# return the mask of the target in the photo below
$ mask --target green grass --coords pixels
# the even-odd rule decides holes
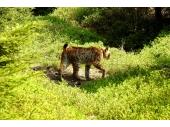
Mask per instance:
[[[9,43],[12,41],[19,45],[17,47],[18,52],[12,54],[8,57],[1,57],[2,62],[9,61],[4,65],[0,65],[0,119],[170,119],[170,55],[170,31],[163,31],[154,41],[152,46],[147,46],[138,54],[125,52],[111,47],[111,59],[102,63],[108,71],[109,76],[103,79],[95,80],[86,83],[79,87],[70,86],[66,81],[55,83],[47,78],[43,71],[34,71],[30,68],[39,65],[50,65],[58,67],[60,61],[59,57],[64,43],[67,42],[73,45],[79,45],[83,44],[86,46],[102,46],[103,39],[93,32],[75,25],[69,23],[50,14],[49,16],[32,18],[28,21],[1,33],[0,40]]]

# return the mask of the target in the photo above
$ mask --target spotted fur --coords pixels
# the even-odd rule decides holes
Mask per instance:
[[[62,78],[62,74],[65,69],[71,64],[73,67],[73,77],[77,79],[79,79],[78,73],[79,69],[79,65],[81,64],[85,64],[85,76],[88,81],[90,79],[89,75],[89,71],[91,66],[92,65],[98,69],[102,72],[102,77],[105,77],[105,70],[100,63],[100,61],[104,58],[109,59],[110,55],[110,51],[109,53],[108,48],[102,49],[104,48],[88,47],[90,48],[80,47],[69,47],[68,44],[65,44],[63,47],[63,51],[61,55],[60,71],[60,75]]]

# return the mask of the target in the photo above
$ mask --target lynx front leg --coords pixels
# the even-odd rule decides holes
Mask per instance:
[[[79,64],[78,63],[74,63],[72,64],[73,68],[73,77],[79,80],[80,78],[78,74],[79,70]]]
[[[86,80],[90,80],[89,74],[90,68],[91,65],[87,65],[86,63],[85,68],[85,76]]]
[[[70,64],[62,62],[60,63],[59,76],[59,80],[62,81],[62,77],[64,70],[68,69],[67,68]]]
[[[102,71],[102,78],[106,77],[105,76],[105,70],[100,63],[94,63],[93,65],[98,69]]]
[[[59,80],[62,81],[62,78],[64,67],[63,63],[60,64],[59,75]]]

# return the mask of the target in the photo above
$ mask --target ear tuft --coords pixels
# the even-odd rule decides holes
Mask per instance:
[[[64,43],[63,49],[66,49],[68,46],[67,42],[65,45]]]

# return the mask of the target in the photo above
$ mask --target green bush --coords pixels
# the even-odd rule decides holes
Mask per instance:
[[[2,32],[4,28],[5,29],[6,27],[9,28],[9,29],[17,24],[19,24],[23,22],[31,16],[31,10],[33,9],[29,8],[5,8],[1,7],[0,10],[1,22],[0,20],[1,30]]]
[[[81,46],[90,47],[88,46],[104,47],[101,41],[92,41],[93,39],[99,40],[98,35],[94,32],[76,25],[68,20],[64,20],[54,15],[49,15],[47,16],[40,16],[32,18],[20,24],[13,26],[12,29],[6,29],[1,33],[0,40],[5,43],[9,43],[13,42],[19,44],[18,48],[19,52],[16,54],[12,54],[13,60],[14,61],[4,66],[0,66],[0,115],[0,119],[53,119],[57,120],[62,119],[91,119],[107,119],[112,120],[133,119],[157,119],[166,120],[170,119],[170,84],[170,72],[169,74],[170,63],[169,59],[170,55],[170,35],[169,28],[161,33],[152,43],[150,46],[145,46],[140,53],[127,52],[114,48],[110,48],[111,55],[108,61],[101,61],[107,72],[107,78],[98,78],[94,80],[82,82],[81,86],[70,85],[71,81],[63,80],[62,82],[54,81],[49,79],[46,70],[34,71],[31,67],[40,66],[47,66],[58,67],[60,62],[60,57],[62,49],[64,43],[67,42],[75,46]],[[84,35],[84,45],[80,45],[82,44],[80,35]]]
[[[0,14],[1,18],[0,23],[0,41],[0,48],[1,46],[0,53],[0,57],[4,55],[8,55],[15,52],[20,44],[20,42],[14,39],[19,38],[17,39],[21,38],[17,36],[19,36],[15,30],[16,27],[20,27],[20,23],[21,24],[29,20],[31,16],[31,8],[2,8],[1,6],[0,10]],[[23,35],[26,34],[23,30]],[[8,37],[8,42],[7,40]]]
[[[159,32],[162,27],[161,24],[154,19],[149,9],[147,8],[59,8],[55,11],[55,15],[61,17],[61,18],[73,23],[77,25],[79,25],[97,32],[100,35],[105,38],[105,40],[104,44],[107,45],[114,47],[121,47],[122,45],[122,41],[123,39],[125,43],[123,48],[127,51],[142,49],[146,44],[149,45],[151,41],[153,41],[156,36],[157,36]]]

